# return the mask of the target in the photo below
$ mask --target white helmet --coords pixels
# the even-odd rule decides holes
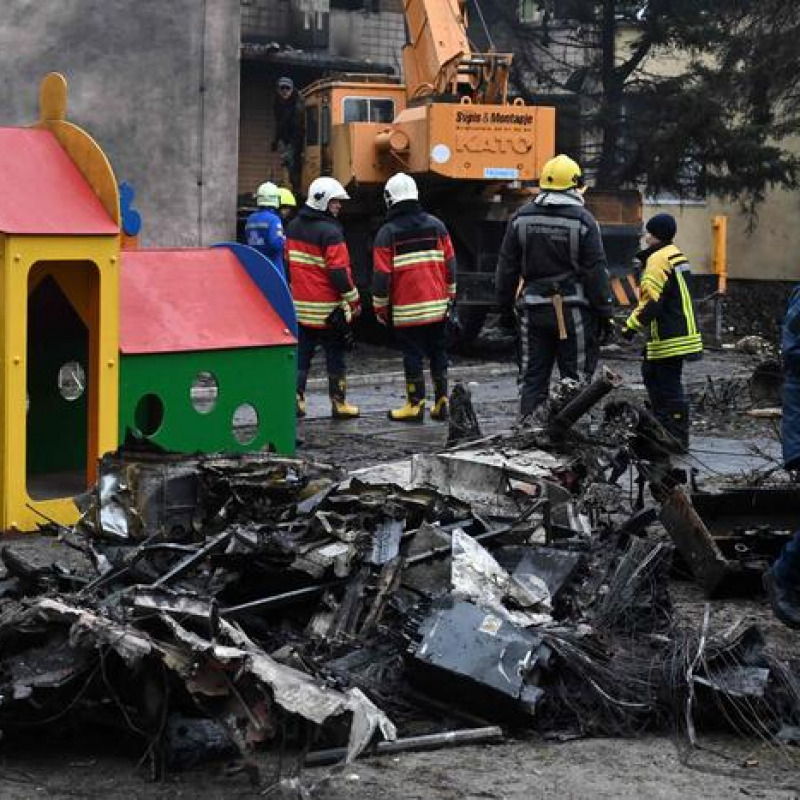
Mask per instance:
[[[314,209],[321,211],[327,211],[330,200],[348,200],[350,198],[345,189],[340,182],[333,178],[329,177],[319,177],[312,182],[309,188],[306,205]]]
[[[404,173],[397,173],[386,182],[384,190],[384,197],[387,207],[391,207],[397,203],[407,200],[419,200],[419,195],[418,188],[414,179],[410,176]]]
[[[280,204],[280,198],[279,189],[273,182],[265,182],[259,186],[256,195],[257,206],[262,207],[266,207],[279,208]]]

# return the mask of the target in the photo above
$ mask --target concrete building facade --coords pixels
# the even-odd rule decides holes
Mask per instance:
[[[242,24],[241,108],[239,136],[240,148],[238,182],[239,202],[247,207],[257,186],[265,180],[281,181],[285,177],[278,154],[271,149],[275,128],[273,109],[277,79],[284,75],[292,78],[299,89],[327,75],[335,73],[378,71],[400,75],[401,71],[401,51],[406,40],[402,0],[240,0]]]
[[[37,119],[38,83],[49,70],[63,72],[70,84],[69,118],[93,134],[110,158],[118,180],[131,182],[137,193],[135,204],[144,219],[142,242],[151,246],[200,246],[233,237],[238,156],[240,0],[3,0],[0,16],[0,125],[25,125]]]

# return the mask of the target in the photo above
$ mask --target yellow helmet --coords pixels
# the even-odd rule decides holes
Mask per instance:
[[[281,207],[296,207],[297,203],[294,195],[290,189],[281,186],[278,190],[279,202]]]
[[[544,191],[563,191],[581,187],[583,183],[581,169],[577,162],[565,154],[559,154],[544,164],[539,182],[540,188]]]

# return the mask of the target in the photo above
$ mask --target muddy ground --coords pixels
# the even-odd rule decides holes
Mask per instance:
[[[368,759],[346,768],[332,783],[325,783],[328,769],[306,770],[305,778],[321,783],[317,796],[339,800],[489,798],[531,800],[538,798],[720,798],[751,797],[787,800],[800,797],[800,749],[769,744],[757,737],[700,735],[701,748],[689,751],[681,731],[670,736],[646,734],[627,740],[595,739],[559,743],[517,738],[501,744]],[[210,766],[151,782],[145,768],[136,764],[143,752],[115,736],[89,741],[78,732],[72,742],[52,742],[38,735],[27,742],[0,742],[0,798],[15,800],[32,797],[209,798],[280,796],[264,787],[252,788],[244,775],[229,775],[222,766]],[[363,407],[363,418],[349,423],[331,423],[319,373],[309,388],[309,418],[300,428],[301,454],[320,461],[356,468],[442,447],[446,426],[428,421],[423,425],[404,428],[389,424],[384,411],[402,397],[401,363],[397,352],[361,346],[351,359],[351,397]],[[486,434],[508,427],[516,417],[516,382],[510,355],[493,353],[488,358],[455,358],[454,375],[472,384],[476,410]],[[746,415],[747,399],[732,391],[717,398],[716,410],[695,418],[695,434],[751,442],[763,452],[759,466],[768,467],[777,450],[776,420],[754,420]],[[753,621],[762,626],[773,651],[800,657],[800,637],[774,621],[760,596],[754,599],[711,603],[712,627],[724,628],[738,621]],[[722,350],[687,368],[687,379],[699,398],[710,380],[724,386],[746,382],[758,357]],[[678,613],[686,623],[699,627],[705,603],[700,592],[689,583],[672,585]],[[608,352],[606,363],[626,377],[625,392],[642,393],[635,353]],[[258,756],[266,778],[278,771],[274,755]],[[724,457],[712,452],[697,452],[695,458],[715,465]],[[753,463],[741,454],[725,457],[742,460],[742,472]]]

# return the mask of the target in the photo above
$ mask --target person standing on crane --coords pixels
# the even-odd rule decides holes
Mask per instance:
[[[298,416],[306,416],[305,391],[310,368],[316,348],[321,345],[325,353],[332,412],[334,419],[351,419],[359,416],[359,409],[346,401],[346,352],[348,345],[350,323],[361,311],[359,294],[353,283],[349,256],[342,227],[337,218],[343,201],[350,197],[338,181],[329,177],[319,177],[310,184],[306,204],[287,228],[287,253],[289,277],[298,321],[298,351],[297,404]]]
[[[418,188],[413,178],[400,172],[386,182],[384,196],[388,211],[386,221],[378,231],[374,244],[373,304],[379,323],[392,324],[402,350],[407,391],[406,404],[387,413],[395,421],[422,422],[426,396],[424,360],[428,358],[434,389],[434,404],[429,415],[435,420],[445,420],[448,414],[447,349],[447,320],[454,312],[456,289],[456,261],[452,243],[445,225],[437,218],[425,212],[419,202]]]
[[[502,316],[512,318],[516,304],[520,319],[521,383],[520,419],[528,418],[548,397],[552,371],[556,360],[562,378],[589,380],[597,367],[600,346],[613,337],[612,298],[605,254],[597,221],[584,206],[582,173],[578,164],[566,155],[559,155],[544,164],[540,179],[540,194],[519,209],[509,222],[500,251],[495,279],[497,304]]]
[[[275,133],[271,149],[280,153],[281,163],[285,170],[293,191],[297,192],[299,188],[302,163],[303,131],[303,104],[292,79],[284,76],[277,81],[273,111],[275,122]]]
[[[701,357],[703,349],[702,338],[698,327],[689,285],[691,276],[688,260],[673,242],[677,229],[676,220],[669,214],[659,213],[646,222],[645,250],[637,255],[644,267],[640,283],[640,297],[638,305],[628,318],[622,333],[623,338],[630,340],[639,332],[645,333],[647,338],[642,366],[642,376],[654,414],[664,427],[684,448],[688,448],[690,431],[689,404],[682,382],[683,361]]]
[[[286,242],[282,218],[279,211],[280,201],[279,189],[274,183],[266,182],[259,186],[256,195],[258,210],[248,217],[245,227],[246,244],[263,253],[285,278],[284,251]]]

